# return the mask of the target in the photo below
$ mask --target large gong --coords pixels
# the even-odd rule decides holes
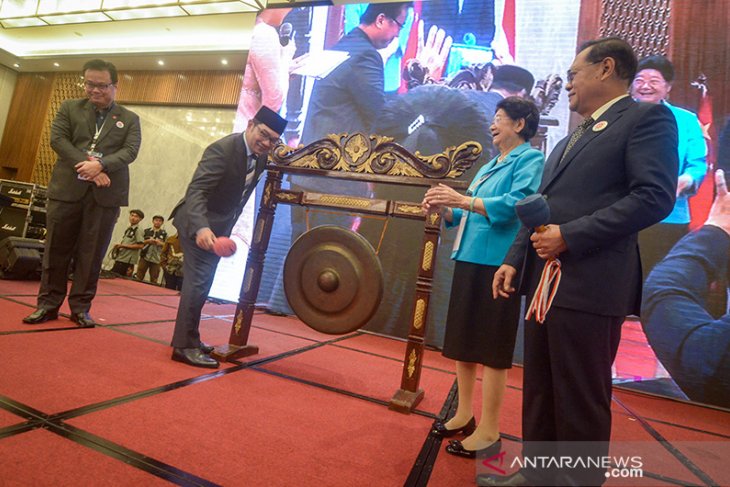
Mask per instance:
[[[373,316],[382,298],[383,290],[382,267],[370,243],[361,235],[339,226],[326,225],[316,227],[300,236],[289,250],[284,267],[284,290],[291,308],[302,321],[315,330],[330,334],[342,334],[354,331],[362,326]]]

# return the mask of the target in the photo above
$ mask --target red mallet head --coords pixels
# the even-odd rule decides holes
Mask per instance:
[[[216,238],[214,245],[214,253],[221,257],[228,257],[232,255],[236,252],[237,248],[236,244],[233,240],[228,237],[221,236]]]

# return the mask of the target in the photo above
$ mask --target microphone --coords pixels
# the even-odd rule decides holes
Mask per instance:
[[[518,217],[525,227],[529,228],[533,228],[538,232],[546,231],[545,225],[550,221],[550,209],[543,195],[539,193],[535,193],[523,199],[516,203],[515,208]]]
[[[291,23],[285,22],[279,28],[279,39],[281,46],[287,46],[290,40],[291,40],[293,28]]]
[[[526,319],[530,319],[534,315],[537,323],[543,323],[550,308],[558,289],[561,278],[561,262],[556,258],[550,258],[545,264],[539,282],[532,299],[527,309]],[[527,228],[534,228],[537,233],[545,231],[550,219],[550,210],[544,195],[537,193],[525,198],[516,203],[515,208],[518,217]]]

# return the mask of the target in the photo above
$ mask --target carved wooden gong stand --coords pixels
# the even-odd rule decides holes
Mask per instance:
[[[473,165],[483,151],[479,143],[469,142],[432,156],[412,154],[388,137],[355,133],[328,136],[307,146],[294,149],[280,143],[271,153],[267,167],[267,176],[258,213],[239,298],[228,344],[217,347],[213,355],[220,360],[226,361],[258,353],[258,347],[247,342],[277,204],[282,203],[317,208],[325,208],[365,214],[421,220],[425,223],[411,322],[404,358],[401,385],[390,401],[390,408],[402,412],[411,412],[422,399],[425,393],[419,387],[424,347],[424,339],[442,217],[436,213],[427,214],[421,209],[420,202],[408,202],[288,190],[281,190],[282,173],[288,173],[357,181],[427,187],[439,182],[458,189],[466,189],[468,182],[453,180]]]

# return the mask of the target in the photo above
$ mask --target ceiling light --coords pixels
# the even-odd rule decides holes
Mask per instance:
[[[38,8],[37,2],[23,1],[14,0],[16,1],[6,1],[0,2],[0,17],[4,18],[8,18],[32,16],[36,14],[37,6]]]
[[[112,9],[128,8],[147,7],[167,6],[176,4],[179,2],[172,0],[163,1],[145,0],[104,0],[103,5],[103,9],[107,10]]]
[[[38,1],[26,1],[27,4],[37,4],[37,10],[33,13],[39,16],[48,15],[52,15],[64,13],[76,13],[91,12],[100,10],[102,5],[102,0],[85,0],[81,2],[77,0],[40,0]]]
[[[13,67],[18,68],[20,68],[20,65],[18,63],[14,63],[13,66]]]
[[[188,14],[181,8],[176,6],[170,6],[168,7],[163,7],[143,8],[119,10],[107,10],[106,14],[114,20],[120,20],[141,19],[167,17],[184,16]]]
[[[60,64],[56,62],[54,62],[53,65],[55,67],[60,67]]]
[[[0,0],[0,23],[4,28],[38,26],[53,24],[106,21],[105,16],[113,20],[122,20],[232,13],[259,12],[262,8],[258,0],[86,0]]]
[[[164,60],[159,60],[157,61],[158,65],[163,66],[165,64]]]
[[[240,1],[226,1],[204,2],[193,0],[181,0],[180,4],[189,15],[199,15],[244,12],[255,12],[261,9],[253,0],[249,3]]]
[[[26,17],[22,18],[10,18],[0,19],[0,24],[5,28],[28,27],[39,26],[43,26],[47,25],[44,21],[39,18],[35,17]]]
[[[226,59],[221,59],[221,64],[224,65],[228,65],[228,60]]]
[[[51,25],[99,22],[107,22],[113,20],[102,12],[90,12],[88,13],[76,13],[57,15],[42,16],[41,19]]]

